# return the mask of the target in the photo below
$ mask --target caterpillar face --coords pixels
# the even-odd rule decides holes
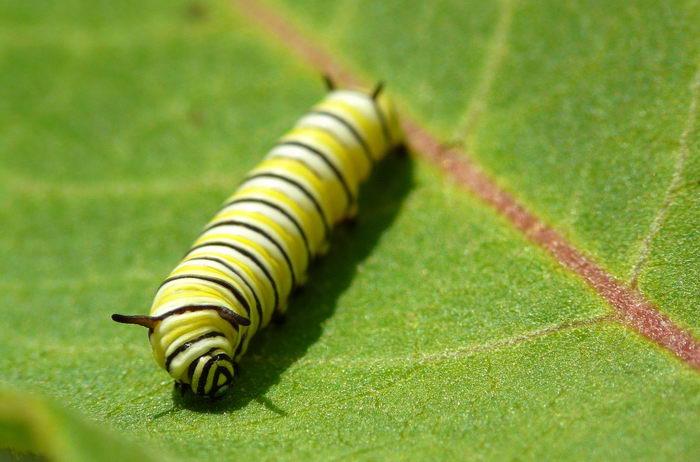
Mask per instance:
[[[226,315],[224,311],[220,312],[214,309],[197,309],[189,307],[195,311],[186,311],[176,315],[171,315],[156,324],[150,334],[150,341],[153,347],[156,360],[175,380],[182,392],[189,389],[197,396],[217,397],[222,396],[228,389],[236,374],[236,367],[234,361],[234,345],[241,343],[238,334],[242,326],[235,326],[221,317]]]
[[[189,385],[192,392],[199,396],[216,397],[223,396],[228,390],[235,376],[235,369],[232,360],[226,353],[221,350],[206,353],[200,356],[191,363],[188,369],[188,373]]]

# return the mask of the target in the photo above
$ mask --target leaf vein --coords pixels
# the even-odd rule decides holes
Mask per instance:
[[[679,139],[676,160],[672,176],[660,207],[646,234],[641,242],[639,253],[630,273],[629,282],[630,287],[636,288],[641,273],[645,266],[650,254],[653,241],[662,227],[664,222],[681,186],[689,154],[688,140],[694,128],[697,115],[698,101],[700,97],[700,61],[690,84],[691,96],[684,127]]]
[[[485,111],[489,95],[496,77],[509,50],[508,43],[513,16],[515,0],[501,0],[500,12],[488,47],[489,51],[485,57],[482,73],[477,86],[470,101],[459,119],[455,139],[462,139],[472,133],[481,115]]]

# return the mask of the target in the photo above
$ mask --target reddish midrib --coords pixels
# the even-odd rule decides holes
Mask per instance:
[[[512,196],[501,188],[473,162],[466,153],[446,147],[424,128],[414,121],[404,117],[403,125],[407,138],[415,153],[429,160],[501,214],[517,229],[545,249],[561,264],[579,275],[617,310],[621,322],[657,344],[665,348],[700,372],[700,345],[690,333],[676,325],[636,290],[621,283],[595,262],[579,251],[554,229],[543,222],[530,212]],[[248,18],[257,23],[310,65],[332,76],[338,82],[349,85],[362,85],[361,79],[347,69],[282,18],[255,0],[236,0],[241,10]]]
[[[620,313],[620,321],[654,342],[669,350],[696,369],[700,371],[700,344],[686,331],[677,326],[656,308],[637,291],[621,283],[591,259],[585,256],[555,230],[540,220],[525,208],[511,195],[499,188],[497,184],[479,169],[465,153],[444,147],[430,134],[423,128],[411,121],[405,121],[404,128],[411,143],[418,153],[436,164],[444,171],[498,211],[515,227],[536,243],[543,247],[563,265],[580,276]]]

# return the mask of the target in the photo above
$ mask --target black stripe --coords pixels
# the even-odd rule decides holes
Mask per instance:
[[[226,376],[229,382],[233,377],[233,375],[231,371],[224,367],[221,367],[222,374]],[[231,360],[232,368],[233,370],[233,364]]]
[[[314,168],[314,166],[310,165],[305,158],[300,158],[289,154],[277,152],[273,150],[270,154],[270,158],[279,158],[283,159],[292,160],[303,165],[307,169],[319,180],[323,181],[324,177]],[[281,146],[279,142],[276,146],[277,147]]]
[[[234,267],[227,262],[221,259],[216,257],[204,256],[196,256],[185,261],[206,260],[213,261],[219,263],[238,276],[241,280],[249,289],[253,295],[256,303],[256,311],[258,312],[259,318],[262,322],[263,314],[261,304],[258,296],[255,290],[245,277],[242,276],[235,267]]]
[[[222,353],[215,354],[212,359],[214,359],[216,363],[217,362],[227,362],[233,365],[233,361],[232,361],[231,357],[229,357],[227,353],[223,352]]]
[[[165,363],[165,367],[169,372],[169,367],[171,363],[178,354],[185,351],[195,344],[199,342],[208,338],[219,337],[225,337],[222,333],[213,331],[200,336],[192,340],[186,342],[181,345],[172,352],[166,359]]]
[[[299,232],[304,244],[304,245],[309,261],[313,258],[312,254],[310,250],[307,237],[299,222],[283,208],[273,203],[266,200],[253,198],[242,198],[240,199],[236,199],[225,204],[223,208],[236,204],[248,202],[253,203],[258,203],[269,207],[279,212],[289,219]]]
[[[229,385],[232,381],[233,377],[230,372],[226,368],[219,365],[216,370],[212,383],[212,389],[210,392],[210,397],[214,397],[223,386]],[[213,359],[217,359],[217,363],[222,361],[222,360],[233,364],[231,360],[228,355],[218,355]],[[227,380],[225,381],[223,385],[219,386],[218,382],[221,375],[225,376]]]
[[[375,162],[368,144],[358,131],[350,122],[346,120],[342,117],[336,114],[327,111],[319,110],[317,111],[311,111],[310,113],[329,117],[337,121],[347,128],[358,142],[361,146],[363,151],[369,162],[373,165]]]
[[[300,191],[311,201],[319,216],[324,226],[324,238],[327,239],[330,232],[330,227],[329,222],[324,213],[319,203],[312,193],[301,184],[295,180],[280,174],[274,173],[269,173],[259,173],[247,176],[241,184],[245,184],[245,183],[258,178],[274,178],[292,185]]]
[[[234,358],[238,357],[241,352],[245,340],[247,336],[244,334],[240,339],[239,343],[234,353]]]
[[[219,377],[223,374],[221,372],[222,368],[218,367],[215,372],[214,375],[212,383],[212,389],[210,390],[209,397],[211,398],[215,397],[216,393],[217,393],[219,388],[220,388],[218,385],[218,381]]]
[[[387,145],[387,148],[391,147],[391,137],[389,132],[388,125],[386,119],[379,106],[377,102],[374,98],[370,98],[373,107],[375,111],[380,122],[380,124],[385,141]]]
[[[227,242],[219,241],[211,241],[192,247],[186,255],[188,255],[195,250],[207,246],[222,246],[233,249],[247,257],[257,265],[265,275],[271,284],[274,292],[275,300],[275,306],[274,311],[277,311],[279,304],[279,293],[274,279],[262,263],[250,252],[239,246]]]
[[[279,250],[286,262],[291,274],[292,283],[292,287],[296,287],[296,278],[292,263],[287,253],[281,245],[265,231],[258,227],[247,223],[235,220],[227,220],[222,222],[218,222],[206,228],[204,231],[209,231],[220,226],[233,225],[244,227],[265,237]]]
[[[320,157],[324,162],[333,172],[339,181],[346,195],[348,205],[348,209],[354,202],[354,198],[346,180],[340,171],[326,156],[323,152],[305,143],[297,141],[286,141],[277,144],[277,146],[295,146],[306,150]]]
[[[214,283],[230,291],[241,305],[243,306],[249,316],[250,314],[250,306],[244,295],[240,291],[227,281],[217,278],[202,275],[192,274],[184,274],[167,278],[160,286],[159,288],[172,281],[184,279],[198,279]]]
[[[230,357],[224,352],[225,353],[220,353],[214,356],[214,359],[217,361],[226,361],[232,364],[233,363]]]
[[[171,316],[181,314],[187,312],[193,312],[207,310],[214,310],[218,312],[220,316],[229,322],[235,330],[238,330],[239,325],[246,326],[250,325],[250,320],[243,317],[229,308],[224,306],[207,304],[202,304],[200,305],[188,305],[179,307],[157,316],[147,316],[147,318],[152,321],[161,321]],[[149,336],[151,332],[152,328],[149,329]]]
[[[216,348],[212,348],[202,355],[201,355],[193,361],[190,365],[188,369],[188,377],[190,381],[190,387],[192,388],[193,382],[192,384],[193,375],[199,362],[200,362],[202,358],[210,355],[215,351],[219,349],[220,348],[214,347]],[[201,380],[201,376],[200,374],[200,378]]]
[[[205,388],[208,377],[209,371],[214,363],[215,361],[215,357],[211,357],[204,366],[201,373],[197,390],[197,394],[201,396],[201,395],[205,395]],[[212,382],[212,389],[214,385]]]
[[[190,385],[192,384],[192,381],[194,373],[201,357],[202,356],[195,358],[189,365],[187,374]]]

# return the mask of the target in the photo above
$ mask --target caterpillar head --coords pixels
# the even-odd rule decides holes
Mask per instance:
[[[222,350],[218,349],[203,354],[191,362],[187,372],[187,377],[189,381],[189,388],[195,395],[216,398],[223,396],[229,389],[236,374],[236,368],[231,358]]]
[[[216,306],[201,305],[179,307],[158,316],[130,316],[115,314],[112,319],[121,323],[140,325],[149,328],[149,337],[157,363],[169,373],[176,381],[176,386],[183,394],[189,390],[198,396],[216,398],[224,395],[230,387],[237,372],[237,367],[232,358],[235,349],[232,339],[236,339],[240,328],[250,325],[250,321],[229,309]]]

